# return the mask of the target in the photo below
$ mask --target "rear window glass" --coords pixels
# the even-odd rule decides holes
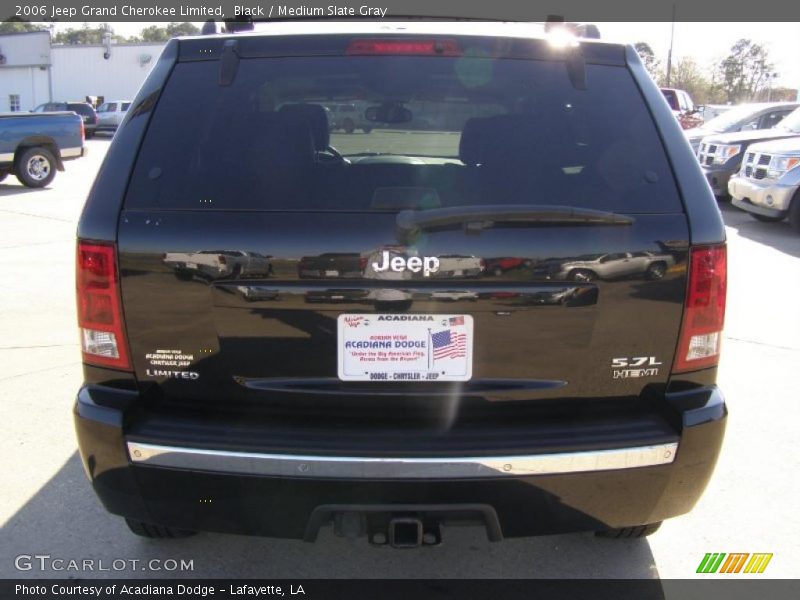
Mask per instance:
[[[232,85],[219,86],[219,61],[178,63],[158,103],[139,154],[125,207],[206,210],[279,210],[388,211],[488,204],[555,204],[629,212],[678,212],[682,208],[665,154],[648,110],[628,70],[618,66],[586,65],[587,90],[575,89],[563,62],[480,58],[394,57],[242,59]]]

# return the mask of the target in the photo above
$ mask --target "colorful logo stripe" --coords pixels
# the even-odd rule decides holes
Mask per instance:
[[[728,554],[724,553],[706,553],[697,568],[696,572],[705,574],[722,573],[730,574],[743,572],[746,573],[763,573],[774,555],[771,553],[732,553]]]

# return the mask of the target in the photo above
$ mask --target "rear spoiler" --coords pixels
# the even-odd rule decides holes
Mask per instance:
[[[249,16],[240,16],[235,18],[228,18],[223,20],[223,30],[218,32],[214,19],[210,19],[205,22],[201,30],[201,35],[212,35],[218,33],[224,33],[228,34],[254,30],[255,22],[322,21],[326,20],[371,21],[376,19],[360,16],[346,17],[338,16],[327,19],[316,16],[280,17],[261,19],[254,19]],[[599,28],[595,24],[566,22],[564,17],[559,15],[549,15],[544,23],[532,21],[530,23],[539,23],[543,25],[545,34],[560,28],[565,29],[577,38],[590,39],[601,39]],[[507,20],[492,18],[405,15],[404,15],[393,15],[381,21],[439,21],[462,22],[513,22]]]

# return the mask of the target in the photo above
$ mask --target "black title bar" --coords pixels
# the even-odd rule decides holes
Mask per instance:
[[[549,15],[561,15],[568,21],[601,23],[605,21],[748,21],[787,21],[800,20],[800,3],[783,0],[760,0],[755,4],[750,0],[677,0],[661,2],[645,2],[638,0],[507,0],[500,2],[469,0],[315,0],[280,2],[260,0],[110,0],[65,0],[16,2],[12,0],[0,7],[0,19],[23,19],[28,21],[85,22],[152,21],[172,22],[216,20],[251,17],[258,20],[303,18],[326,19],[364,18],[375,19],[395,19],[407,17],[523,21],[545,21]]]

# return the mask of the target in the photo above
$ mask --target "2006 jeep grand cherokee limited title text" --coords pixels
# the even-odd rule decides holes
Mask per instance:
[[[529,36],[530,25],[411,23],[395,29],[384,23],[316,24],[303,36],[275,24],[265,33],[219,35],[170,40],[113,141],[79,221],[77,288],[85,377],[74,411],[84,467],[103,505],[141,535],[167,537],[203,530],[314,540],[321,526],[398,547],[438,543],[442,524],[462,522],[484,526],[490,539],[586,530],[617,537],[646,536],[665,519],[690,511],[709,480],[723,439],[727,408],[715,383],[725,305],[726,246],[719,210],[679,125],[631,47],[595,41]],[[572,277],[564,266],[594,255],[669,257],[662,268],[621,268],[613,276]],[[330,133],[325,104],[363,100],[371,132]],[[177,271],[172,256],[210,253],[227,261],[233,250],[268,259],[269,268],[208,270],[186,258]],[[518,269],[487,269],[497,258],[517,258]]]

